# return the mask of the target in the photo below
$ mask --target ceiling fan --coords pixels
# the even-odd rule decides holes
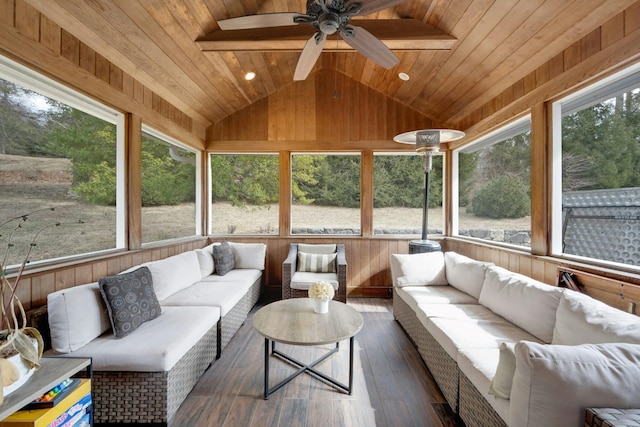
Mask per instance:
[[[358,15],[367,15],[383,9],[397,5],[408,0],[362,0],[358,1],[332,0],[307,0],[307,9],[306,14],[291,12],[260,14],[227,19],[218,21],[221,30],[234,30],[297,25],[306,23],[310,24],[318,30],[306,43],[297,64],[294,74],[294,80],[304,80],[310,72],[322,51],[328,36],[337,32],[347,44],[371,60],[388,69],[396,65],[400,61],[385,44],[362,27],[349,24],[351,17]]]

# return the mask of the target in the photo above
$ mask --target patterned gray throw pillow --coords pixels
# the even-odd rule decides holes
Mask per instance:
[[[161,307],[157,299],[150,270],[145,266],[131,272],[123,274],[101,278],[99,284],[101,294],[106,304],[114,335],[118,338],[126,337],[144,323],[157,317],[161,314]]]
[[[230,246],[227,241],[219,245],[213,246],[212,250],[215,263],[215,270],[219,276],[223,276],[230,271],[235,268],[235,262],[233,254]]]

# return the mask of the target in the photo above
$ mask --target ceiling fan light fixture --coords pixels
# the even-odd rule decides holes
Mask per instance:
[[[254,72],[247,72],[244,77],[247,81],[253,80],[256,76],[256,73]]]
[[[333,13],[325,13],[320,15],[318,19],[318,26],[321,32],[327,35],[335,34],[339,29],[340,25],[340,18],[337,14]]]

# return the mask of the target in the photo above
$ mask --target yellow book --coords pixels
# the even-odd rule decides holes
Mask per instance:
[[[91,381],[88,379],[82,379],[81,384],[66,397],[55,406],[51,408],[30,410],[21,410],[16,412],[0,423],[0,427],[48,427],[75,404],[79,402],[84,397],[91,392]]]

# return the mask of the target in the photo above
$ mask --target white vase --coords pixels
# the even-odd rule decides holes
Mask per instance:
[[[329,300],[325,301],[317,299],[312,299],[313,308],[315,313],[321,314],[325,314],[328,313],[329,305]]]

